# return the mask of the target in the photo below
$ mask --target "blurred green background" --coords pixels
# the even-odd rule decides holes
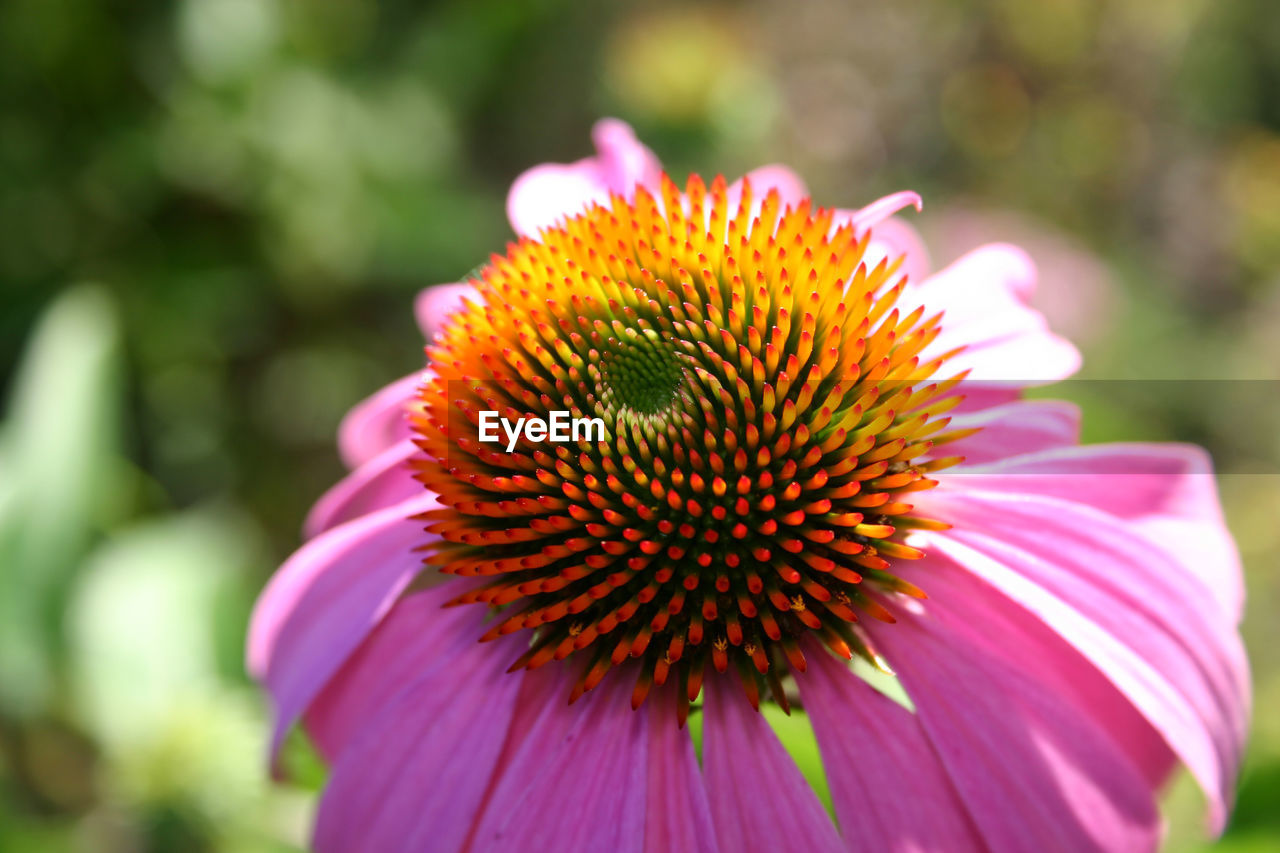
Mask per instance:
[[[785,161],[805,175],[818,202],[849,207],[910,187],[927,199],[919,223],[939,265],[981,241],[1011,240],[1027,247],[1042,265],[1042,309],[1086,351],[1086,376],[1280,380],[1280,18],[1270,0],[1100,0],[655,4],[571,3],[561,0],[449,3],[268,0],[11,0],[0,7],[0,380],[6,401],[0,431],[0,851],[290,850],[304,844],[318,768],[304,768],[295,787],[270,786],[263,775],[264,702],[242,673],[242,638],[255,591],[293,546],[307,505],[341,473],[331,441],[340,416],[354,401],[421,363],[410,304],[419,287],[460,278],[510,237],[502,205],[511,178],[533,163],[587,156],[593,119],[614,114],[631,121],[674,173],[722,171],[731,177],[762,162]],[[1217,850],[1280,850],[1280,631],[1277,627],[1280,487],[1274,464],[1279,426],[1268,382],[1236,383],[1250,414],[1214,398],[1215,383],[1159,382],[1156,404],[1138,410],[1084,382],[1055,392],[1084,400],[1090,440],[1183,438],[1207,444],[1220,459],[1225,508],[1247,560],[1251,597],[1245,630],[1257,679],[1257,721],[1236,819]],[[1200,801],[1184,779],[1168,796],[1173,850],[1200,849]]]

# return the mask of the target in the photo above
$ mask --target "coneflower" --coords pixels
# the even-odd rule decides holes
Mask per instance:
[[[508,210],[522,236],[461,286],[426,293],[418,307],[429,341],[427,372],[402,380],[355,410],[342,429],[343,456],[357,469],[319,503],[306,524],[311,539],[275,576],[254,614],[248,662],[277,700],[276,743],[299,716],[334,772],[321,804],[315,844],[322,850],[1144,850],[1160,841],[1155,794],[1180,759],[1206,791],[1215,828],[1225,821],[1248,717],[1248,675],[1236,630],[1242,597],[1235,547],[1223,527],[1208,461],[1196,448],[1150,445],[1077,446],[1077,413],[1066,404],[1021,401],[1019,388],[1070,374],[1078,357],[1024,302],[1035,273],[1016,248],[985,247],[930,278],[908,227],[888,217],[919,199],[903,192],[856,212],[815,208],[794,175],[772,166],[738,182],[670,181],[623,124],[598,127],[599,157],[530,171],[514,186]],[[759,711],[762,702],[805,711],[818,739],[835,814],[828,816]],[[551,441],[544,426],[562,415],[603,429]],[[855,657],[899,682],[892,699],[845,662]],[[485,423],[505,422],[511,440],[485,440]],[[700,757],[684,723],[703,714]]]
[[[892,623],[894,616],[868,591],[924,593],[893,573],[894,562],[922,556],[901,540],[908,530],[945,526],[914,512],[908,496],[936,484],[926,475],[960,461],[930,451],[966,433],[946,430],[958,377],[930,383],[948,354],[922,361],[921,353],[938,336],[940,316],[897,309],[905,282],[886,258],[869,269],[863,262],[870,233],[806,203],[784,210],[776,189],[753,206],[749,182],[731,210],[723,179],[708,188],[694,176],[683,194],[667,179],[658,198],[641,187],[632,203],[619,197],[521,242],[483,268],[472,304],[455,315],[428,354],[436,376],[422,388],[423,412],[412,420],[427,459],[415,465],[419,478],[446,506],[428,514],[440,539],[427,561],[449,574],[486,579],[453,601],[504,608],[482,640],[530,629],[535,637],[515,666],[531,669],[572,656],[579,674],[573,698],[626,663],[636,707],[654,687],[676,682],[687,703],[698,698],[707,669],[734,670],[753,706],[764,691],[786,708],[783,676],[806,668],[802,641],[812,636],[842,656],[878,661],[853,627],[862,615]],[[608,440],[555,445],[527,443],[514,452],[477,442],[480,411],[494,411],[511,418],[548,417],[553,410],[604,420]]]

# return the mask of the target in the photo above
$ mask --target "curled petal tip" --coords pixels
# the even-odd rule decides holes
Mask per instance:
[[[902,191],[884,197],[853,213],[849,221],[857,231],[872,228],[908,206],[914,207],[918,213],[922,208],[922,197],[913,191]]]

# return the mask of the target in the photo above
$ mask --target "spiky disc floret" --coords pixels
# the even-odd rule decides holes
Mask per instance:
[[[862,264],[868,238],[806,202],[783,211],[775,192],[753,207],[749,186],[733,211],[721,178],[708,190],[696,175],[683,193],[667,179],[660,199],[638,188],[634,203],[618,197],[493,257],[477,278],[479,300],[461,309],[428,351],[435,376],[423,388],[414,427],[426,457],[417,474],[444,505],[428,517],[440,539],[427,558],[445,572],[479,579],[456,603],[483,603],[500,610],[484,639],[528,630],[529,647],[512,668],[533,668],[572,656],[583,660],[574,698],[620,665],[635,671],[637,707],[654,684],[678,683],[689,702],[700,692],[705,668],[735,669],[754,704],[765,686],[785,706],[781,677],[806,667],[799,640],[811,634],[845,657],[870,654],[854,625],[862,615],[892,622],[893,616],[865,590],[923,595],[892,572],[891,562],[921,556],[901,539],[908,529],[937,525],[912,513],[909,493],[934,486],[927,474],[958,460],[936,457],[933,446],[959,434],[945,431],[958,377],[932,382],[946,355],[922,364],[920,353],[938,335],[940,317],[895,308],[905,283],[896,263]],[[547,417],[556,409],[605,421],[607,440],[555,444],[521,441],[514,451],[478,441],[480,411],[495,411],[505,418]]]

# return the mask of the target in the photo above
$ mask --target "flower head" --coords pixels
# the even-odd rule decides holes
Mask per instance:
[[[802,642],[812,636],[843,656],[874,656],[852,627],[861,616],[893,622],[892,612],[863,589],[923,594],[891,571],[892,562],[921,556],[901,540],[906,531],[939,525],[915,512],[907,496],[935,484],[925,475],[959,461],[926,453],[963,433],[946,430],[958,378],[930,383],[949,354],[922,361],[921,354],[938,335],[940,316],[897,308],[905,284],[898,259],[865,265],[870,233],[806,203],[784,208],[776,188],[754,205],[749,181],[732,209],[723,179],[708,188],[694,176],[683,194],[664,178],[659,197],[640,187],[632,202],[617,196],[517,244],[482,270],[473,300],[453,317],[428,352],[436,374],[421,390],[423,410],[412,422],[427,458],[417,465],[420,479],[445,506],[428,514],[440,538],[427,561],[446,573],[486,579],[454,600],[503,607],[484,640],[527,629],[537,636],[515,665],[530,669],[573,656],[583,660],[574,695],[596,686],[609,670],[635,660],[633,704],[638,706],[653,687],[678,682],[688,702],[698,698],[706,669],[734,670],[754,706],[763,688],[786,707],[780,675],[806,668]],[[477,441],[481,411],[519,417],[547,415],[554,409],[602,419],[609,439],[548,446],[527,442],[514,453]]]
[[[1196,448],[1154,445],[1079,447],[1073,407],[1021,400],[1020,388],[1069,375],[1079,359],[1026,304],[1035,270],[1016,248],[991,245],[930,276],[913,232],[889,216],[919,199],[903,192],[856,212],[816,208],[791,173],[769,166],[738,182],[669,181],[624,124],[599,127],[600,155],[569,166],[541,166],[517,181],[507,208],[521,237],[466,284],[425,293],[417,309],[429,338],[427,373],[405,378],[355,409],[342,428],[343,455],[356,470],[318,503],[306,526],[312,539],[283,566],[261,599],[250,635],[250,666],[277,699],[277,740],[299,716],[334,770],[316,826],[319,849],[650,850],[818,849],[1135,850],[1155,847],[1161,830],[1154,795],[1180,760],[1206,790],[1215,827],[1225,820],[1248,716],[1248,678],[1236,629],[1242,594],[1234,547],[1222,524],[1208,461]],[[802,705],[817,737],[836,815],[829,817],[758,709]],[[526,431],[499,445],[481,436],[487,413],[517,424],[561,412],[601,422],[605,432],[548,443]],[[904,702],[885,695],[844,661],[856,656],[896,677]],[[701,759],[683,723],[702,714]]]

